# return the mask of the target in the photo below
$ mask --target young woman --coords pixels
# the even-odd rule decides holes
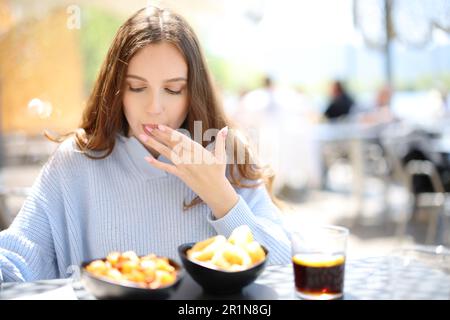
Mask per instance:
[[[233,229],[244,224],[250,227],[256,240],[269,249],[269,263],[287,263],[290,259],[290,244],[270,192],[271,176],[261,167],[254,163],[250,150],[233,132],[214,91],[198,41],[193,31],[182,17],[169,11],[149,6],[137,12],[120,27],[109,51],[84,112],[80,128],[65,140],[43,168],[21,210],[11,226],[0,234],[0,280],[5,281],[26,281],[65,277],[84,260],[103,257],[113,251],[133,250],[140,254],[152,253],[177,259],[177,246],[183,243],[202,240],[220,233],[228,237]],[[209,139],[192,140],[201,124],[200,137],[208,136],[212,129],[220,129],[213,142]],[[247,162],[239,163],[237,154],[242,149]]]

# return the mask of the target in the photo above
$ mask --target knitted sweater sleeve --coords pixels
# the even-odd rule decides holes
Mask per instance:
[[[60,196],[61,193],[58,186],[58,176],[54,166],[54,162],[51,158],[42,169],[20,211],[9,228],[0,233],[0,281],[33,281],[39,279],[48,279],[58,277],[57,265],[51,223],[52,219],[57,216],[58,212],[63,210],[63,202]]]
[[[283,226],[279,210],[272,201],[264,185],[254,188],[241,188],[237,190],[239,196],[239,200],[231,210],[223,217],[219,219],[215,219],[210,211],[208,221],[215,229],[217,233],[228,237],[234,228],[245,224],[249,226],[253,233],[255,240],[264,245],[269,251],[269,264],[285,264],[290,262],[291,249],[289,235]]]

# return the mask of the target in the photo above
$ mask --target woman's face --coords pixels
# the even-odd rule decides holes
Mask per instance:
[[[123,104],[125,116],[130,128],[128,135],[137,137],[141,134],[145,133],[144,125],[154,126],[161,123],[174,129],[178,129],[184,121],[186,117],[188,109],[188,99],[187,84],[188,68],[183,56],[175,46],[166,42],[161,42],[156,44],[151,44],[138,51],[129,63],[124,86]],[[159,156],[155,151],[148,149],[155,156]]]

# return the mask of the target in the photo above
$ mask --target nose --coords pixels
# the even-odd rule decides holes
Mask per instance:
[[[154,93],[149,99],[148,103],[147,101],[146,109],[145,111],[150,114],[155,115],[161,114],[163,111],[163,107],[159,95]]]

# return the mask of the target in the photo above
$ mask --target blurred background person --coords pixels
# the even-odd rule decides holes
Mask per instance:
[[[331,87],[331,99],[329,103],[327,108],[324,113],[324,117],[329,120],[333,120],[344,117],[349,115],[354,104],[354,100],[348,93],[341,81],[335,80]]]
[[[235,120],[240,123],[244,127],[260,127],[267,118],[277,117],[279,113],[282,103],[280,100],[280,95],[271,76],[267,75],[261,80],[261,86],[247,92],[244,91],[241,95],[239,106],[234,115]]]
[[[391,109],[392,97],[392,90],[390,86],[384,84],[377,93],[375,97],[373,106],[371,110],[362,114],[361,118],[361,122],[368,124],[382,124],[389,123],[395,120],[395,117]]]

